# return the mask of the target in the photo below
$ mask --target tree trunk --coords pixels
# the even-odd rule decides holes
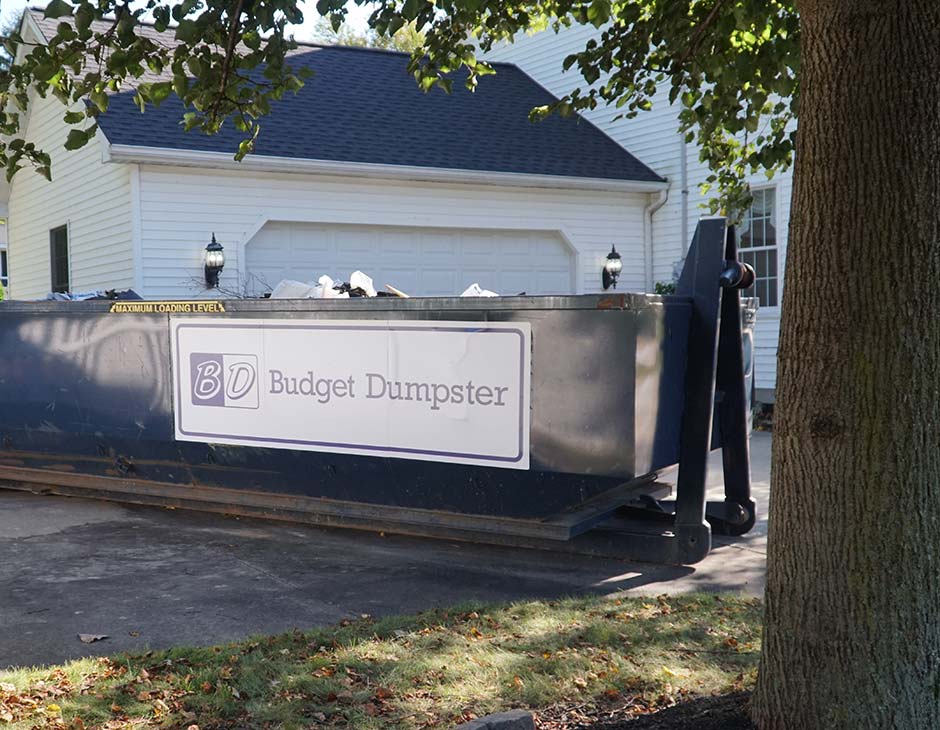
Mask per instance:
[[[764,645],[752,715],[759,730],[937,728],[940,715],[940,35],[940,0],[804,0],[800,2],[802,54],[798,144],[778,365]]]

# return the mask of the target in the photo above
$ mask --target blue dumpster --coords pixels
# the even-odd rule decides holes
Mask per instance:
[[[755,310],[739,296],[753,274],[737,262],[733,231],[722,218],[700,222],[674,297],[621,293],[571,296],[314,300],[237,300],[217,302],[0,302],[0,413],[0,485],[12,488],[398,533],[687,564],[707,555],[712,531],[741,534],[755,524],[748,465],[749,376],[744,352]],[[705,503],[705,463],[710,448],[722,448],[727,498],[716,504]],[[659,481],[658,472],[679,464],[675,486]]]

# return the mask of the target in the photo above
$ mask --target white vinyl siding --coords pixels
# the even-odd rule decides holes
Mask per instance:
[[[698,147],[693,144],[686,145],[678,132],[678,108],[669,104],[668,87],[664,86],[655,94],[652,110],[640,113],[633,119],[617,118],[623,111],[612,106],[583,111],[583,115],[654,171],[670,182],[668,201],[654,214],[652,232],[652,266],[654,282],[671,282],[677,264],[682,258],[698,219],[709,212],[703,206],[708,200],[699,190],[708,173],[706,166],[700,162]],[[575,25],[556,34],[551,30],[530,35],[520,34],[512,44],[502,44],[487,55],[488,60],[514,63],[558,97],[586,84],[575,68],[565,73],[562,65],[566,56],[583,49],[588,40],[598,37],[600,31],[590,26]],[[755,342],[756,386],[762,389],[775,387],[776,355],[779,326],[779,306],[763,309],[758,315]],[[792,180],[790,171],[775,178],[777,231],[778,304],[782,297],[782,292]],[[767,184],[766,176],[757,173],[748,180],[755,187]],[[683,157],[685,161],[687,185],[684,191],[681,184]]]
[[[71,265],[70,282],[73,291],[129,288],[135,283],[131,238],[130,194],[128,165],[105,165],[101,161],[101,135],[78,151],[66,151],[63,145],[69,129],[62,120],[64,106],[50,95],[47,99],[36,98],[31,108],[25,137],[51,154],[53,181],[48,181],[28,167],[21,170],[13,179],[9,203],[9,246],[11,295],[19,299],[42,298],[49,292],[51,284],[49,230],[68,224]]]
[[[624,255],[624,271],[619,288],[626,291],[644,288],[643,210],[649,199],[648,194],[398,181],[318,175],[260,173],[149,165],[140,166],[140,219],[143,292],[150,297],[186,297],[218,295],[205,289],[203,277],[203,252],[213,233],[225,248],[226,262],[220,282],[223,291],[243,290],[246,276],[245,247],[265,226],[272,223],[397,227],[430,241],[435,231],[505,232],[559,240],[572,251],[574,276],[571,288],[577,292],[601,291],[601,268],[613,242]],[[355,266],[369,274],[368,259]],[[350,271],[340,271],[330,274],[348,276]]]

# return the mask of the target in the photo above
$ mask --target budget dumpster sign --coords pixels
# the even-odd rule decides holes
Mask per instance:
[[[529,467],[531,335],[529,323],[434,321],[204,319],[171,317],[171,345],[176,439],[181,440],[414,459],[524,469]]]

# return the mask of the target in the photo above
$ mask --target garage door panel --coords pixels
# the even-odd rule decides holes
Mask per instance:
[[[444,235],[440,236],[423,233],[415,237],[411,240],[419,242],[422,255],[450,255],[453,253],[455,241],[459,241],[459,238],[449,235]]]
[[[245,247],[246,278],[253,282],[266,281],[271,288],[284,278],[314,282],[322,273],[346,281],[352,271],[359,269],[373,277],[377,290],[390,283],[414,296],[458,295],[471,283],[508,295],[525,291],[530,294],[572,293],[573,289],[574,255],[557,234],[547,231],[498,231],[467,229],[441,229],[276,222],[267,224]]]
[[[543,292],[563,292],[570,288],[570,276],[565,276],[555,272],[536,272],[535,276],[536,282],[536,290]]]
[[[413,232],[400,232],[384,231],[373,237],[381,241],[382,248],[387,252],[391,254],[398,254],[404,256],[414,256],[416,247],[419,239]]]
[[[419,286],[415,287],[414,291],[421,291],[427,296],[450,296],[461,293],[460,284],[454,271],[450,270],[441,270],[425,269],[421,273]]]
[[[501,254],[501,247],[496,237],[492,236],[482,235],[478,237],[466,234],[463,238],[463,251],[466,256],[470,258],[479,257],[488,257]]]
[[[509,260],[515,259],[521,260],[532,256],[534,250],[538,248],[537,243],[528,237],[523,238],[505,240],[501,247],[501,256]]]
[[[413,269],[383,269],[380,273],[380,278],[374,280],[376,289],[384,289],[386,284],[390,284],[398,289],[407,293],[418,292],[421,288],[421,284],[419,280],[419,274]]]
[[[498,284],[499,292],[506,295],[515,294],[525,291],[531,294],[531,276],[529,273],[517,271],[504,271]]]

